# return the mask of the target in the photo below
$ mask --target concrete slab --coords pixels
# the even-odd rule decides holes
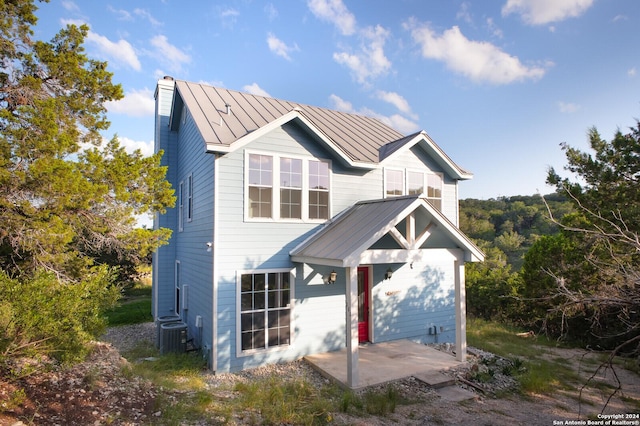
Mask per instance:
[[[431,387],[436,388],[440,388],[448,386],[455,385],[455,380],[454,378],[441,373],[438,371],[426,371],[412,375],[417,379]]]
[[[395,341],[364,345],[359,347],[359,381],[352,389],[359,389],[429,372],[435,372],[463,365],[455,357],[427,346],[406,340]],[[311,355],[304,357],[308,362],[321,373],[348,388],[347,375],[347,354],[346,348],[340,351]]]

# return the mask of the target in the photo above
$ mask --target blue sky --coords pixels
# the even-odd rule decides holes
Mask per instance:
[[[157,80],[164,75],[318,106],[375,116],[406,134],[424,129],[456,163],[474,173],[474,179],[460,184],[460,198],[487,198],[553,192],[544,182],[548,166],[561,170],[565,163],[559,144],[563,142],[587,150],[587,129],[595,126],[608,141],[617,129],[625,131],[640,117],[640,2],[636,0],[470,0],[466,1],[382,0],[252,0],[206,1],[162,0],[53,1],[39,5],[36,38],[48,40],[64,25],[86,23],[91,28],[85,47],[91,57],[107,61],[116,81],[124,87],[125,99],[108,105],[111,126],[105,137],[117,134],[126,146],[151,152],[153,136],[153,94]]]

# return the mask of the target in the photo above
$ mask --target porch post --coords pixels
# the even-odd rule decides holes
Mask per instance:
[[[357,267],[348,266],[346,269],[346,327],[347,353],[347,383],[350,388],[354,388],[358,386],[359,376],[358,363],[359,359],[358,322],[358,282]]]
[[[462,362],[466,361],[467,348],[466,333],[466,303],[465,280],[465,262],[458,257],[454,262],[455,274],[455,295],[456,317],[456,359]]]

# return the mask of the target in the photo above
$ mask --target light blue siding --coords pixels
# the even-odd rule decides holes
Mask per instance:
[[[185,214],[182,232],[178,230],[178,206],[158,218],[156,225],[175,229],[169,245],[161,248],[154,257],[154,302],[159,316],[173,312],[175,292],[174,269],[176,259],[180,262],[182,284],[189,287],[186,311],[180,312],[195,343],[212,347],[217,372],[236,371],[269,363],[294,360],[307,354],[341,349],[345,344],[346,315],[345,311],[346,285],[344,268],[292,263],[289,252],[323,225],[317,221],[252,221],[245,218],[245,172],[247,152],[331,160],[330,216],[334,216],[360,200],[375,199],[384,197],[384,169],[360,170],[348,167],[299,124],[290,122],[241,148],[217,157],[204,151],[205,144],[188,112],[177,128],[177,132],[168,129],[171,96],[164,92],[158,98],[156,144],[166,152],[162,163],[169,166],[168,179],[177,191],[180,183],[193,177],[193,221],[188,221]],[[377,342],[405,338],[422,342],[455,341],[454,273],[452,255],[446,250],[437,250],[427,264],[395,265],[392,280],[383,280],[388,265],[374,265],[372,278],[373,340]],[[292,305],[292,340],[289,346],[247,355],[239,352],[237,345],[238,325],[238,274],[244,271],[290,269],[295,277]],[[443,171],[421,148],[416,146],[397,156],[386,166],[413,170]],[[443,212],[452,222],[457,223],[457,183],[445,175],[443,194]],[[338,282],[327,285],[323,279],[334,269],[338,272]],[[195,327],[195,316],[203,317],[202,332]],[[211,251],[207,251],[207,242],[216,242]],[[429,327],[436,327],[437,335],[428,333]]]

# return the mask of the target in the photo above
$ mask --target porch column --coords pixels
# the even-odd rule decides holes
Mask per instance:
[[[467,346],[466,335],[466,305],[465,282],[465,261],[459,257],[454,261],[455,275],[455,295],[456,317],[456,359],[462,362],[466,361]]]
[[[346,267],[346,329],[347,351],[347,383],[349,387],[353,388],[357,387],[359,379],[359,374],[358,363],[359,359],[358,320],[358,282],[357,267]]]

